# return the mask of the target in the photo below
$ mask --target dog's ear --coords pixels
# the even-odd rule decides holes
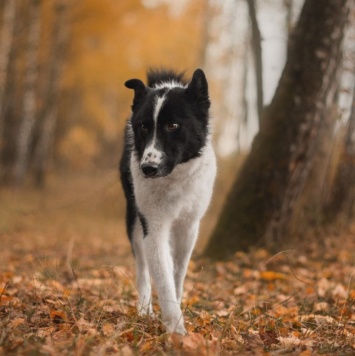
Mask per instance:
[[[187,88],[187,93],[189,97],[193,100],[198,102],[198,103],[207,105],[208,108],[210,104],[208,92],[208,84],[204,73],[202,69],[196,69],[193,75],[192,79]]]
[[[147,89],[143,82],[141,80],[137,79],[131,79],[127,81],[126,80],[125,85],[126,87],[134,90],[134,97],[133,101],[132,110],[134,113],[139,103],[145,98],[147,94]]]

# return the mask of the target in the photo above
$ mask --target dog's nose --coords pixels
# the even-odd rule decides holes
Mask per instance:
[[[158,167],[155,165],[147,164],[143,164],[142,166],[141,164],[141,169],[145,177],[152,177],[156,175],[158,171]]]

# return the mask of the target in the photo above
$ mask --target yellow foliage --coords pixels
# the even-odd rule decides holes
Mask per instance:
[[[112,144],[118,148],[114,152],[116,161],[120,145],[119,138],[126,120],[129,116],[132,93],[123,86],[124,81],[135,76],[144,79],[146,70],[150,67],[171,67],[179,71],[188,70],[187,76],[199,65],[201,50],[201,35],[203,20],[203,0],[190,1],[182,14],[176,15],[170,13],[168,6],[162,5],[151,8],[144,7],[140,0],[125,1],[107,0],[89,0],[75,2],[72,6],[72,22],[69,52],[63,78],[64,93],[58,123],[61,132],[68,132],[67,126],[75,126],[74,130],[59,138],[59,155],[73,164],[73,158],[81,151],[87,158],[97,150],[97,145]],[[78,135],[78,126],[82,129]]]
[[[74,166],[78,168],[83,168],[88,165],[95,156],[98,151],[99,145],[95,135],[91,132],[79,126],[74,126],[68,133],[61,142],[59,148],[59,152],[62,158]]]

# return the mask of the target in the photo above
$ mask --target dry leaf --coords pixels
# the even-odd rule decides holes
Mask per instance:
[[[115,328],[113,324],[111,323],[104,323],[102,327],[102,331],[104,336],[108,336],[112,334],[113,333]]]
[[[277,272],[271,271],[261,271],[260,274],[260,278],[267,281],[282,280],[287,279],[287,277],[285,274]]]
[[[66,321],[67,320],[67,316],[65,312],[61,311],[54,310],[50,310],[50,317],[53,322],[58,324]]]

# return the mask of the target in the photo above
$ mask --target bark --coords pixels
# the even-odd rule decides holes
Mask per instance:
[[[30,8],[30,18],[31,20],[28,32],[28,39],[26,53],[26,68],[24,88],[23,107],[22,118],[17,139],[17,156],[14,169],[15,179],[17,184],[22,184],[23,181],[27,172],[30,155],[30,148],[33,131],[36,119],[36,88],[38,73],[38,54],[40,38],[41,18],[41,2],[38,0],[32,0]]]
[[[247,48],[244,52],[243,65],[243,83],[242,88],[243,92],[242,97],[242,119],[238,121],[237,142],[238,146],[237,147],[237,153],[239,154],[241,151],[241,144],[240,146],[242,130],[242,125],[247,125],[248,121],[249,113],[248,107],[247,92],[248,70],[248,61],[249,57]]]
[[[0,155],[0,184],[14,184],[13,172],[17,154],[16,141],[19,129],[20,118],[22,111],[21,104],[23,100],[24,84],[24,68],[18,65],[19,59],[24,57],[24,51],[27,43],[24,28],[28,28],[27,23],[28,12],[26,4],[22,2],[17,2],[16,13],[16,18],[14,27],[12,44],[10,50],[6,76],[6,80],[3,97],[2,112],[2,131]]]
[[[239,250],[248,250],[251,246],[262,245],[272,249],[279,248],[281,243],[291,243],[288,229],[294,206],[306,180],[318,140],[324,114],[333,101],[338,87],[338,75],[341,56],[344,28],[348,18],[350,0],[326,0],[322,1],[306,0],[297,25],[290,39],[289,50],[286,64],[272,102],[264,112],[260,130],[254,140],[251,151],[231,190],[218,223],[206,250],[207,255],[214,258],[225,258]]]
[[[286,31],[289,37],[292,29],[292,18],[293,4],[293,0],[284,0],[283,3],[286,13]]]
[[[336,220],[339,215],[343,215],[348,221],[354,216],[355,194],[355,89],[353,95],[351,111],[348,122],[346,134],[343,146],[343,152],[334,181],[329,201],[325,209],[325,215],[328,223]]]
[[[16,8],[16,0],[6,0],[4,6],[3,25],[2,23],[0,42],[0,153],[2,150],[3,142],[4,116],[3,109],[5,89],[7,81],[8,67],[9,62],[12,43],[13,42],[15,22]]]
[[[252,49],[254,60],[255,75],[256,79],[257,99],[257,107],[259,123],[260,128],[263,109],[263,84],[262,61],[262,57],[261,36],[256,14],[255,4],[255,0],[247,0],[248,4],[249,14],[251,22],[252,36]]]
[[[51,54],[48,62],[50,66],[48,72],[47,84],[45,94],[45,104],[42,116],[42,124],[40,130],[40,136],[37,144],[35,156],[35,182],[38,187],[45,185],[45,178],[48,167],[50,148],[53,143],[57,118],[58,114],[58,109],[60,97],[60,81],[67,51],[69,29],[68,2],[65,0],[57,0],[55,4],[56,21],[55,21],[52,35],[51,48],[50,52]]]

